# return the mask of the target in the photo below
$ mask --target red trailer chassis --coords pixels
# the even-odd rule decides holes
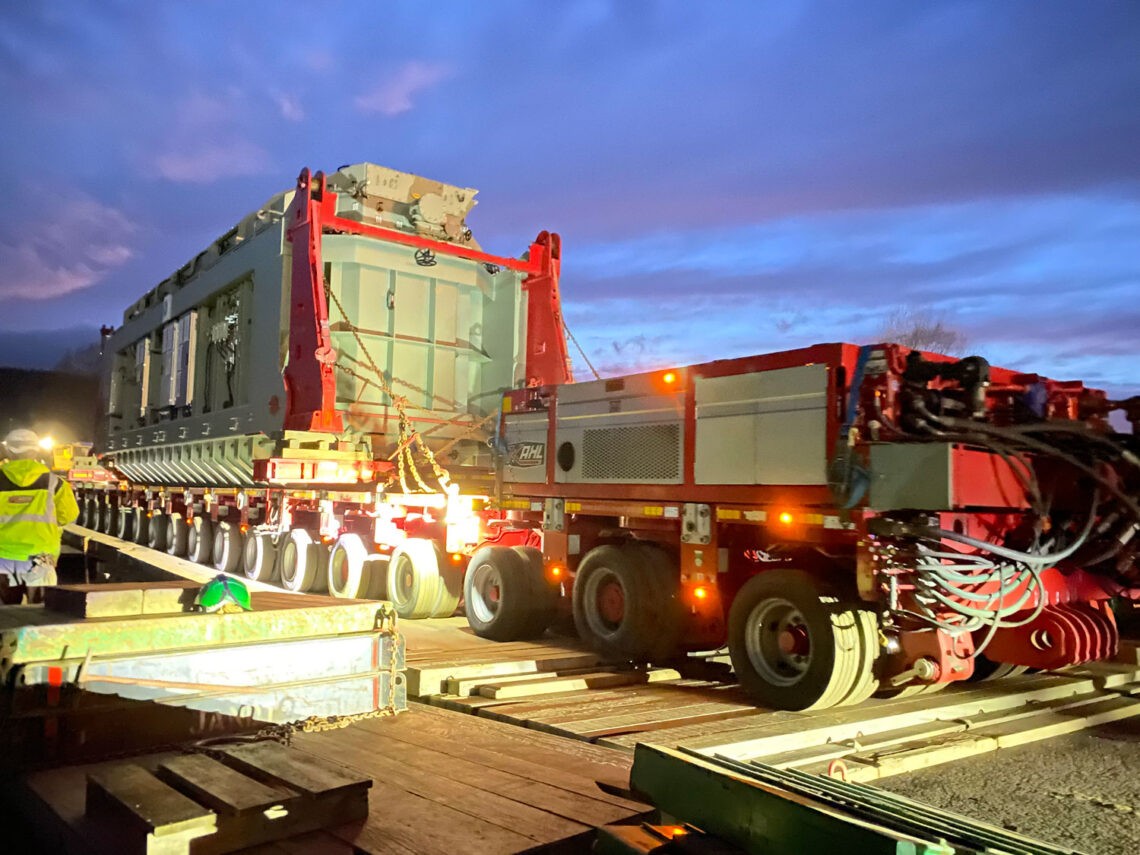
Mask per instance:
[[[502,501],[514,525],[500,540],[541,541],[541,557],[529,556],[559,597],[517,583],[518,563],[502,546],[478,553],[467,573],[468,616],[476,630],[492,638],[525,624],[526,603],[507,600],[508,589],[525,590],[545,609],[570,610],[581,635],[609,654],[647,660],[727,645],[743,684],[765,704],[798,709],[859,702],[874,692],[910,693],[962,680],[1109,658],[1119,639],[1109,599],[1140,597],[1135,534],[1140,525],[1140,468],[1135,436],[1111,431],[1106,417],[1116,408],[1138,421],[1138,401],[1112,402],[1099,390],[990,366],[980,358],[955,359],[900,347],[836,344],[567,386],[520,389],[505,396],[502,441],[505,462]]]

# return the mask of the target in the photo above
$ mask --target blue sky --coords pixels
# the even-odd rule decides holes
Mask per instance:
[[[926,307],[969,336],[971,349],[1007,366],[1108,386],[1115,393],[1140,391],[1140,5],[1134,2],[681,2],[191,3],[65,2],[6,4],[0,14],[0,91],[6,128],[0,143],[8,174],[0,231],[0,363],[45,364],[56,348],[79,345],[101,323],[118,324],[122,308],[275,192],[291,185],[298,170],[369,160],[482,191],[469,223],[490,252],[517,255],[541,228],[564,235],[564,309],[574,333],[603,373],[777,350],[822,341],[874,339],[898,305]]]

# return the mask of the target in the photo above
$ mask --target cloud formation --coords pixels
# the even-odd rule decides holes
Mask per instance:
[[[564,243],[562,294],[570,324],[592,358],[608,372],[755,353],[819,341],[874,337],[881,315],[900,302],[932,307],[968,331],[972,344],[995,362],[1123,387],[1137,384],[1140,204],[1139,5],[1131,0],[1070,4],[1020,0],[881,0],[856,6],[816,0],[787,3],[651,3],[632,0],[461,5],[437,16],[405,3],[353,7],[343,15],[354,33],[383,33],[383,54],[372,37],[346,38],[344,25],[297,32],[295,18],[248,6],[226,9],[225,22],[199,5],[74,2],[64,13],[57,4],[7,4],[0,12],[0,105],[19,132],[0,136],[0,153],[12,173],[37,178],[12,190],[0,232],[24,283],[48,282],[33,294],[8,283],[0,329],[116,321],[122,308],[275,192],[289,188],[302,165],[325,170],[364,159],[482,191],[470,224],[483,246],[495,254],[517,255],[541,228],[559,231]],[[147,225],[132,236],[44,249],[27,230],[28,214],[48,188],[67,187]]]
[[[133,257],[134,253],[126,241],[137,229],[120,211],[80,194],[65,199],[59,206],[48,213],[14,223],[5,221],[0,231],[0,301],[15,299],[43,301],[68,295],[89,287]]]
[[[353,102],[359,111],[366,114],[377,113],[387,116],[394,116],[410,111],[414,105],[413,98],[447,78],[449,71],[446,66],[418,61],[412,61],[405,64],[373,88],[355,98]]]

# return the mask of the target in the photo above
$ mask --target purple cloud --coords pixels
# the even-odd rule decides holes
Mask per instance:
[[[377,113],[387,116],[394,116],[410,111],[414,105],[413,98],[446,79],[450,73],[446,66],[418,61],[411,61],[402,66],[371,89],[355,98],[353,102],[359,111],[366,114]]]

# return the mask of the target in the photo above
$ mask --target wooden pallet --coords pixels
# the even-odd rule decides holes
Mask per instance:
[[[73,820],[71,850],[77,852],[153,855],[224,853],[366,818],[368,814],[368,792],[372,779],[328,761],[269,741],[216,749],[209,754],[153,755],[136,760],[109,763],[87,770],[83,814]]]

